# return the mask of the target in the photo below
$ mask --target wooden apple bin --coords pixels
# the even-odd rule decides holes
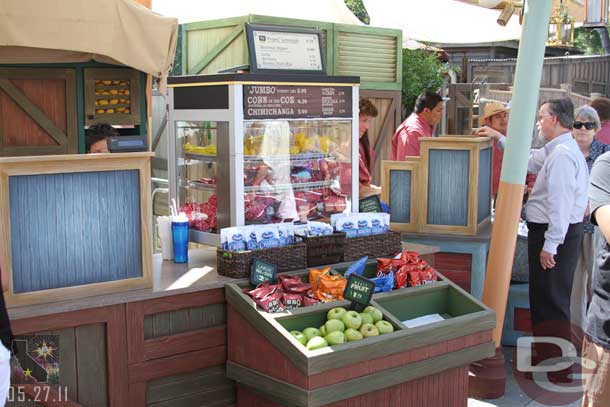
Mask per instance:
[[[308,326],[318,327],[324,322],[327,311],[337,306],[350,307],[347,301],[320,304],[281,313],[270,314],[263,311],[242,291],[245,286],[230,284],[226,286],[228,341],[227,375],[238,383],[237,406],[243,407],[316,406],[345,406],[360,405],[383,406],[422,405],[465,406],[468,395],[468,365],[472,362],[494,355],[494,344],[491,338],[491,331],[495,325],[495,313],[440,275],[440,281],[431,285],[407,288],[375,294],[371,303],[382,311],[385,319],[392,323],[396,330],[392,333],[312,351],[307,350],[288,332],[294,329],[301,330]],[[437,312],[446,317],[444,321],[409,329],[402,324],[401,319],[409,319]],[[367,274],[374,274],[375,262],[367,264]],[[302,277],[305,282],[308,276],[303,272]]]

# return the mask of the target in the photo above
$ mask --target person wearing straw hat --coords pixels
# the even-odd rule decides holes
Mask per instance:
[[[500,102],[490,102],[485,104],[483,114],[479,119],[479,127],[474,135],[483,137],[487,136],[493,138],[492,182],[492,193],[494,197],[498,191],[501,171],[503,156],[503,149],[498,144],[499,139],[507,134],[509,108]]]

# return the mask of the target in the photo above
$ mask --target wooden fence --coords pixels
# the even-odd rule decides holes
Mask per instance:
[[[610,55],[604,56],[574,56],[545,58],[541,83],[542,88],[559,89],[561,84],[567,84],[573,92],[582,95],[600,94],[610,97]],[[488,59],[486,60],[469,60],[466,65],[468,83],[513,83],[516,67],[516,59],[508,59],[496,60]]]

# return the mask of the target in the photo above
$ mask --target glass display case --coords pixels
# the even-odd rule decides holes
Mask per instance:
[[[357,211],[358,197],[357,121],[353,119],[358,110],[358,78],[315,76],[306,77],[288,76],[285,80],[261,81],[261,75],[255,75],[259,82],[249,81],[250,73],[169,78],[170,161],[169,166],[171,196],[189,217],[192,241],[219,246],[219,229],[230,226],[313,220],[328,221],[333,213]]]

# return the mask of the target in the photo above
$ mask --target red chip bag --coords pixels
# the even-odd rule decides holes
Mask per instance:
[[[286,310],[282,302],[283,293],[277,288],[274,292],[260,300],[256,301],[259,306],[265,311],[270,313],[281,312]]]
[[[272,286],[269,281],[265,281],[257,286],[255,289],[251,290],[243,290],[256,301],[261,299],[272,292],[275,285]]]
[[[403,261],[400,259],[394,259],[378,258],[377,261],[378,263],[376,277],[381,277],[387,275],[388,273],[397,271],[403,264]]]
[[[407,283],[409,270],[409,266],[402,266],[399,270],[395,272],[395,288],[397,289],[407,287]]]
[[[299,276],[279,275],[280,284],[285,292],[296,293],[303,295],[304,294],[311,289],[311,284],[303,282]]]
[[[430,267],[429,267],[425,270],[420,272],[421,283],[425,285],[435,283],[438,279],[437,275],[436,270]]]
[[[406,264],[415,264],[419,259],[419,254],[416,252],[408,251],[404,251],[401,256],[401,260]]]
[[[409,271],[408,276],[409,286],[413,287],[416,286],[420,286],[421,284],[421,279],[420,272],[418,271]]]
[[[317,298],[314,297],[315,294],[311,291],[310,291],[306,294],[308,295],[303,296],[303,301],[302,306],[306,307],[309,306],[314,305],[320,302]]]
[[[303,295],[296,293],[285,293],[287,292],[283,293],[282,301],[284,306],[287,310],[289,310],[301,307],[303,302]]]

